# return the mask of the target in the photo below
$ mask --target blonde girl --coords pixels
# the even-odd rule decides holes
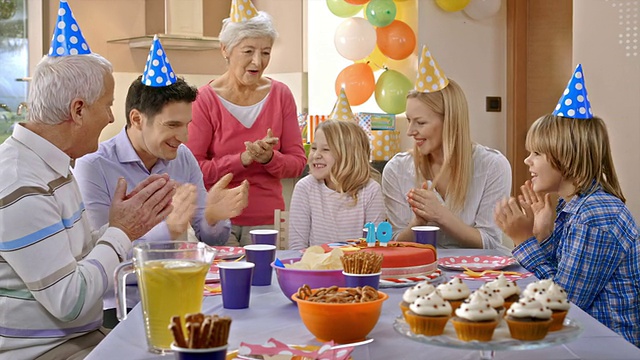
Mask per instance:
[[[369,139],[363,129],[354,122],[349,121],[327,120],[319,125],[316,131],[308,160],[309,174],[297,183],[292,196],[289,214],[289,249],[303,249],[312,245],[318,245],[361,237],[364,224],[368,222],[378,223],[385,220],[384,205],[380,186],[375,179],[379,174],[369,164],[370,148]]]

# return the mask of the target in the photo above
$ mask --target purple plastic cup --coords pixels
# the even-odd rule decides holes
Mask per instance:
[[[179,347],[174,344],[171,344],[171,349],[173,350],[174,354],[176,360],[225,360],[226,358],[228,345],[223,346],[214,348],[200,348],[196,349],[188,348],[183,348]]]
[[[223,307],[227,309],[243,309],[249,307],[251,287],[252,277],[255,264],[248,262],[222,262],[218,264],[220,276],[222,292],[222,297]]]
[[[436,248],[437,239],[437,235],[440,228],[435,226],[415,226],[411,228],[413,230],[416,242],[422,244],[426,244],[431,245]]]
[[[252,244],[259,244],[276,245],[278,236],[278,230],[270,229],[257,229],[249,231],[251,238]]]
[[[255,264],[255,267],[251,284],[255,286],[264,286],[271,285],[272,277],[272,268],[270,264],[275,260],[276,249],[276,245],[257,244],[251,245],[244,246],[246,261]]]
[[[381,272],[376,273],[372,274],[362,274],[348,273],[344,271],[342,273],[344,274],[346,287],[358,287],[371,286],[377,290],[379,287]]]

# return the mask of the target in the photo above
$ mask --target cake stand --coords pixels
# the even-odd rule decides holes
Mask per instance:
[[[426,336],[413,333],[403,317],[398,317],[394,322],[394,329],[401,335],[417,342],[432,345],[460,349],[471,349],[479,351],[479,359],[486,360],[494,358],[495,351],[504,350],[528,350],[553,346],[566,343],[575,339],[583,332],[583,328],[581,324],[575,320],[569,318],[565,318],[563,330],[549,332],[545,338],[537,341],[523,341],[511,338],[508,327],[505,321],[501,319],[499,324],[494,333],[492,340],[487,342],[472,341],[466,342],[458,339],[452,325],[449,321],[445,328],[443,335],[437,336]]]

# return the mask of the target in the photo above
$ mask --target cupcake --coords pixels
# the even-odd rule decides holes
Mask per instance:
[[[413,333],[429,336],[441,335],[447,322],[451,315],[451,307],[450,303],[442,298],[439,290],[435,290],[431,294],[420,297],[410,304],[409,310],[405,312],[405,317]]]
[[[517,302],[513,303],[507,311],[506,319],[512,338],[520,340],[539,340],[544,338],[548,332],[552,322],[552,311],[534,298],[522,298]]]
[[[527,285],[521,296],[522,297],[526,298],[535,297],[535,294],[541,291],[547,290],[551,285],[554,281],[551,279],[545,279],[537,281],[531,283]]]
[[[497,290],[499,294],[503,297],[504,301],[504,306],[508,309],[512,303],[517,302],[519,299],[520,289],[517,284],[513,281],[508,280],[505,276],[501,273],[496,279],[485,284],[489,289]]]
[[[475,292],[479,292],[489,303],[496,311],[501,318],[505,311],[504,300],[497,290],[490,288],[485,285],[483,285]]]
[[[550,327],[549,331],[555,331],[563,329],[563,323],[570,307],[570,304],[567,299],[567,294],[561,286],[553,282],[548,289],[537,292],[534,296],[536,300],[540,302],[552,311],[552,316],[553,321]]]
[[[467,300],[463,302],[455,312],[456,316],[452,319],[452,323],[459,339],[465,341],[470,341],[474,340],[483,341],[490,341],[493,335],[494,330],[498,324],[498,313],[479,292],[474,292]]]
[[[452,314],[460,305],[470,294],[471,292],[467,285],[459,278],[455,278],[448,282],[438,285],[436,289],[440,290],[442,297],[446,300],[450,302],[452,309]]]
[[[425,296],[431,293],[435,290],[435,287],[429,283],[425,281],[426,282],[421,282],[412,287],[408,288],[403,294],[402,301],[399,305],[401,309],[404,317],[405,312],[409,310],[409,305],[415,301],[418,297]]]

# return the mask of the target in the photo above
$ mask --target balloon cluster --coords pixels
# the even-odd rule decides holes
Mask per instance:
[[[389,65],[409,62],[412,74],[415,74],[415,67],[407,60],[416,50],[416,32],[402,18],[403,13],[417,12],[417,1],[411,0],[326,0],[329,10],[335,15],[346,19],[336,29],[334,40],[335,48],[342,57],[355,62],[344,68],[337,76],[335,86],[336,96],[343,87],[351,105],[357,106],[367,101],[374,93],[377,104],[384,111],[391,114],[397,114],[405,111],[405,98],[408,91],[413,88],[413,84],[403,72],[393,69]],[[384,70],[376,82],[373,71]],[[412,4],[415,9],[406,9]],[[363,16],[355,16],[363,11]]]

